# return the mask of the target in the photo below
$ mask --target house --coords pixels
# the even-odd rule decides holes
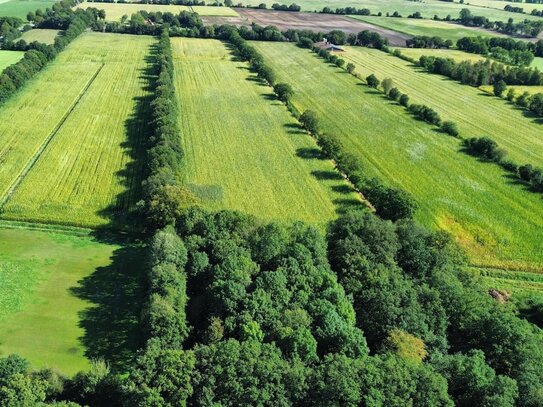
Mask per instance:
[[[340,47],[330,42],[325,38],[323,38],[323,41],[315,43],[314,46],[318,47],[318,48],[326,50],[332,52],[342,52],[345,50]]]

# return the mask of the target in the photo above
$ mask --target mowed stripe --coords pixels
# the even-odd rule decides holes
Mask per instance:
[[[134,165],[133,149],[141,147],[144,134],[143,129],[131,129],[128,135],[127,124],[135,110],[138,99],[146,95],[144,88],[147,80],[143,74],[147,63],[144,58],[149,52],[154,39],[150,37],[122,36],[110,34],[89,33],[78,39],[62,58],[69,61],[78,60],[81,65],[86,65],[91,58],[105,65],[42,155],[4,208],[4,217],[10,219],[57,223],[91,227],[107,224],[110,220],[105,210],[113,213],[127,211],[137,198],[141,173],[141,165]]]
[[[230,209],[241,210],[266,219],[302,220],[322,225],[336,216],[343,205],[361,205],[357,197],[343,181],[330,162],[311,155],[318,151],[312,138],[300,130],[285,106],[275,99],[269,87],[263,85],[247,68],[246,64],[234,61],[225,46],[220,41],[173,38],[176,84],[180,108],[180,126],[185,154],[183,172],[186,183],[207,207],[214,209]]]
[[[285,43],[254,43],[267,61],[278,72],[278,80],[290,82],[294,89],[294,104],[299,110],[314,109],[321,119],[323,131],[339,138],[348,150],[359,157],[367,175],[376,175],[388,184],[400,187],[413,194],[420,206],[417,218],[426,225],[447,230],[467,249],[473,264],[541,271],[543,267],[543,207],[540,195],[525,190],[508,179],[507,174],[495,165],[481,162],[459,151],[459,141],[434,131],[431,126],[413,119],[402,107],[385,99],[381,94],[368,88],[344,71],[325,63],[310,52]]]

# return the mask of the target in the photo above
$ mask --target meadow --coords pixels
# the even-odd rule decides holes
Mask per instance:
[[[85,8],[94,7],[99,9],[103,9],[106,13],[106,21],[120,21],[123,16],[130,18],[131,15],[139,11],[144,10],[150,12],[168,12],[178,14],[183,11],[193,11],[203,16],[230,16],[235,17],[239,15],[232,9],[225,7],[201,6],[196,6],[168,5],[146,4],[114,3],[98,3],[86,2],[78,5],[79,8]]]
[[[391,78],[400,91],[409,95],[412,103],[425,104],[438,112],[443,120],[451,120],[458,124],[461,135],[465,137],[480,137],[486,135],[497,141],[499,145],[507,150],[509,158],[519,163],[539,163],[543,157],[543,138],[541,138],[541,124],[532,118],[524,116],[524,111],[516,108],[503,100],[489,95],[476,88],[461,84],[440,75],[429,74],[411,63],[378,50],[359,47],[348,47],[342,57],[355,64],[357,72],[365,77],[373,72],[379,79]]]
[[[0,71],[22,59],[24,55],[24,52],[20,51],[10,51],[0,50]]]
[[[535,57],[531,65],[529,66],[536,68],[537,68],[541,71],[543,71],[543,57]]]
[[[510,5],[514,7],[522,7],[524,10],[524,12],[529,14],[533,9],[539,10],[543,10],[543,4],[531,3],[521,2],[517,3],[513,2],[509,2],[502,0],[469,0],[465,2],[468,5],[498,9],[503,10],[506,5]]]
[[[111,257],[119,246],[101,243],[88,236],[74,236],[51,232],[0,228],[0,355],[5,356],[12,353],[17,353],[29,360],[33,367],[40,368],[50,367],[55,368],[66,374],[72,374],[88,367],[87,350],[82,340],[85,336],[81,318],[86,309],[94,305],[74,291],[87,278],[99,268],[111,265]],[[94,293],[105,296],[105,292],[99,293],[100,288],[96,287]]]
[[[392,47],[392,49],[397,49],[404,55],[410,58],[414,59],[418,61],[421,56],[432,56],[446,58],[450,58],[458,62],[468,60],[474,62],[487,59],[483,56],[478,54],[469,53],[462,51],[454,49],[438,49],[416,48],[396,48]]]
[[[229,50],[220,41],[172,38],[176,77],[176,88],[181,111],[179,121],[185,154],[183,170],[184,181],[206,207],[216,210],[223,209],[241,210],[265,219],[302,220],[323,226],[328,221],[337,216],[337,211],[349,205],[360,205],[360,201],[336,171],[330,161],[322,159],[313,139],[300,129],[284,105],[275,99],[271,89],[261,83],[248,69],[245,63],[233,61]]]
[[[32,11],[33,12],[40,8],[43,12],[47,8],[52,7],[56,2],[56,0],[10,0],[8,1],[0,2],[0,16],[18,17],[25,21],[27,16],[28,12]]]
[[[62,31],[49,29],[33,29],[23,33],[20,39],[21,39],[29,43],[36,41],[47,44],[53,44],[55,39],[58,35],[62,33]]]
[[[525,92],[527,92],[530,94],[543,93],[543,86],[508,86],[504,94],[511,88],[515,90],[515,95],[518,96]],[[493,86],[488,85],[486,86],[481,86],[480,89],[490,94],[493,94]]]
[[[485,37],[504,36],[488,30],[466,27],[458,24],[441,21],[437,21],[424,19],[400,18],[369,16],[350,16],[353,18],[379,26],[413,36],[438,36],[444,39],[452,40],[455,45],[457,40],[464,37],[481,36]]]
[[[427,226],[447,230],[466,249],[473,265],[543,271],[543,209],[540,195],[529,192],[517,185],[497,166],[482,162],[461,152],[459,141],[436,131],[430,126],[411,118],[403,107],[387,100],[379,93],[366,87],[344,71],[326,64],[313,53],[285,43],[254,43],[278,74],[278,80],[290,83],[295,91],[293,102],[298,110],[312,109],[320,116],[323,132],[337,137],[349,151],[358,156],[368,176],[377,176],[389,185],[400,187],[413,194],[420,207],[416,218]],[[421,86],[425,89],[435,89],[434,93],[441,93],[440,87]]]
[[[4,206],[2,217],[10,219],[93,227],[107,224],[118,215],[128,212],[138,198],[142,167],[134,161],[141,152],[144,137],[143,124],[136,115],[141,101],[149,92],[143,89],[147,83],[145,72],[147,65],[145,58],[155,40],[151,37],[93,33],[86,33],[75,41],[52,63],[44,74],[40,76],[2,110],[0,114],[13,113],[8,128],[12,128],[29,119],[27,114],[18,114],[11,110],[25,104],[19,99],[36,86],[44,90],[41,95],[41,100],[55,101],[55,119],[46,124],[55,128],[40,134],[51,137],[46,146],[35,159],[33,166]],[[47,82],[49,75],[52,79],[51,88],[57,90],[75,72],[84,72],[83,81],[73,83],[74,88],[83,93],[67,98],[70,104],[49,97]],[[35,132],[36,124],[32,123],[24,129]],[[12,153],[9,149],[5,154],[8,161]],[[30,153],[36,150],[24,148]],[[57,98],[66,98],[60,93]],[[32,160],[27,153],[26,160]],[[41,103],[37,108],[44,108]],[[24,141],[21,146],[27,147]]]

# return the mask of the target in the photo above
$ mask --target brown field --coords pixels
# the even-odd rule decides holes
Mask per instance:
[[[305,29],[317,32],[328,32],[334,30],[341,30],[347,33],[357,33],[363,30],[368,30],[376,32],[388,39],[390,44],[394,46],[405,46],[405,41],[411,36],[381,27],[380,27],[345,16],[339,15],[308,13],[236,8],[236,10],[240,17],[233,17],[201,16],[205,24],[220,24],[247,25],[254,23],[265,26],[270,25],[275,26],[281,30],[294,29],[304,30]]]

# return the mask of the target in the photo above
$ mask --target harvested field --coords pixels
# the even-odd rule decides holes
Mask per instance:
[[[476,62],[487,59],[483,56],[478,54],[468,53],[463,51],[452,49],[439,49],[417,48],[394,48],[399,50],[401,54],[410,58],[414,59],[418,61],[421,56],[432,56],[446,58],[450,58],[458,62],[469,60],[468,61]]]
[[[53,44],[55,39],[62,31],[49,29],[33,29],[23,33],[21,39],[29,43],[36,41],[47,44]]]

